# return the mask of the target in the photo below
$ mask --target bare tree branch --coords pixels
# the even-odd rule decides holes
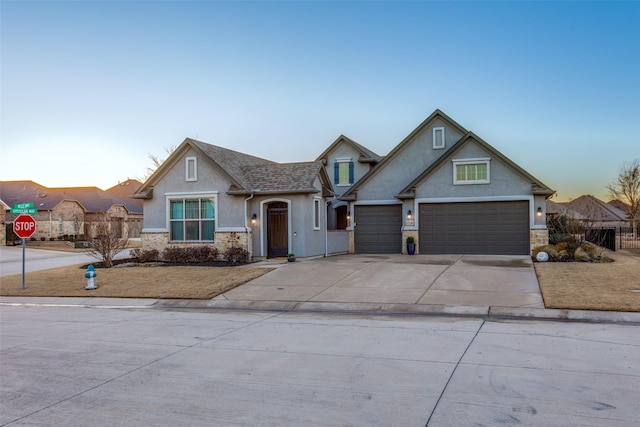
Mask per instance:
[[[607,186],[611,196],[615,199],[619,200],[626,204],[627,208],[626,214],[636,227],[640,221],[640,159],[629,162],[625,162],[620,171],[618,176],[615,181]]]
[[[119,233],[115,226],[119,223],[110,219],[107,215],[103,215],[101,220],[92,224],[93,237],[91,249],[88,250],[88,253],[95,258],[103,261],[105,267],[113,267],[113,258],[127,247],[128,238],[119,238]]]

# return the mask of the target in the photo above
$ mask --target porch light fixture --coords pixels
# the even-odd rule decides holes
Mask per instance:
[[[251,221],[252,225],[255,225],[257,221],[257,215],[254,213],[251,218]]]
[[[349,210],[347,213],[346,219],[347,217],[347,220],[350,220],[351,218],[351,213]]]
[[[538,218],[542,217],[543,212],[542,211],[541,207],[539,206],[537,209],[536,215]]]
[[[407,219],[410,220],[412,219],[412,212],[413,211],[409,210],[407,212]]]

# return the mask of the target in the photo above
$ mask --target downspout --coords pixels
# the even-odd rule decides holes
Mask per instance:
[[[253,191],[249,197],[245,199],[244,210],[245,226],[246,232],[247,230],[246,237],[248,256],[249,261],[251,261],[252,257],[252,250],[251,246],[252,246],[249,238],[250,234],[252,231],[251,227],[247,225],[248,217],[248,201],[252,199],[253,199],[254,195]]]
[[[324,203],[326,203],[324,212],[325,222],[325,257],[329,257],[328,248],[328,208],[329,204],[333,202],[336,198],[334,194],[333,200],[328,200]]]

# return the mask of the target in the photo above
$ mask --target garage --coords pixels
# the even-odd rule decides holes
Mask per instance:
[[[529,235],[529,201],[509,201],[507,202],[479,202],[420,204],[419,208],[420,232],[420,254],[485,254],[508,255],[526,255],[530,254]]]
[[[354,220],[356,224],[355,229],[355,253],[361,253],[381,254],[386,253],[402,253],[402,211],[401,205],[373,205],[371,206],[355,206],[355,212]]]

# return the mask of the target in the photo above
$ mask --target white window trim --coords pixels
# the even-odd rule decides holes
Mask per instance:
[[[463,185],[486,184],[490,184],[490,158],[474,158],[472,159],[452,159],[453,167],[453,185]],[[487,169],[487,180],[457,180],[457,165],[467,165],[469,164],[485,164]]]
[[[165,193],[165,209],[166,231],[171,233],[170,207],[170,203],[172,200],[193,199],[199,199],[214,198],[214,219],[215,223],[214,240],[171,240],[169,234],[169,243],[183,243],[215,242],[215,233],[221,231],[219,227],[218,206],[218,192],[210,193],[195,193],[189,192],[181,193],[175,192],[177,193]]]
[[[353,158],[351,157],[340,157],[335,159],[335,163],[351,163],[353,160]],[[336,183],[335,185],[338,187],[348,187],[352,186],[352,184],[348,182],[346,183]]]
[[[443,127],[434,127],[432,131],[433,147],[433,149],[444,149],[446,144],[445,141],[445,128]],[[440,131],[442,135],[442,139],[440,143],[438,143],[437,139],[437,135],[439,131]]]
[[[197,157],[186,157],[185,160],[185,180],[188,182],[193,181],[197,181]],[[193,171],[194,173],[192,177],[189,176],[189,163],[193,161]]]
[[[314,196],[313,203],[313,230],[318,232],[321,228],[321,198],[315,197]]]

